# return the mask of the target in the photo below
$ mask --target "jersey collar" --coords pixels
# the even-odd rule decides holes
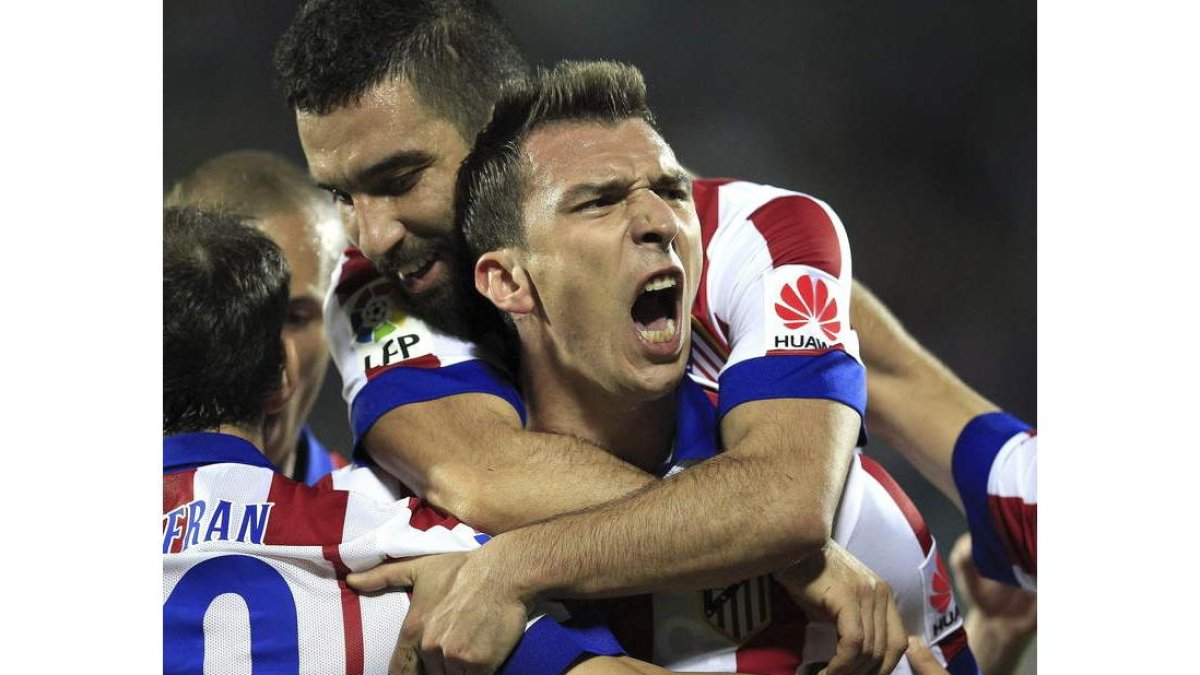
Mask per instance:
[[[278,470],[254,445],[243,439],[232,435],[208,432],[200,432],[167,436],[163,440],[164,444],[163,457],[165,474],[217,463],[235,463],[262,467]]]
[[[677,403],[675,439],[671,453],[658,470],[658,475],[663,476],[673,467],[684,462],[698,462],[715,456],[719,450],[717,434],[718,425],[716,413],[716,409],[701,386],[685,376],[676,391]]]

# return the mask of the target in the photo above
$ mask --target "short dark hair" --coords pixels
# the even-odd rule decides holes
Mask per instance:
[[[641,119],[657,131],[655,120],[646,103],[646,87],[640,71],[635,66],[607,61],[570,62],[564,60],[551,69],[542,71],[528,81],[512,84],[503,92],[488,126],[478,135],[474,148],[464,161],[458,174],[455,196],[455,220],[461,227],[473,260],[485,252],[525,244],[521,207],[526,195],[526,161],[523,154],[523,145],[530,132],[541,126],[558,121],[586,121],[614,124],[630,118]]]
[[[268,399],[278,391],[285,358],[281,335],[288,308],[290,272],[280,249],[268,238],[229,214],[192,208],[164,209],[163,232],[163,274],[164,434],[211,430],[223,425],[246,425],[261,420]]]
[[[368,90],[390,78],[402,77],[411,84],[422,103],[454,124],[468,143],[486,122],[501,86],[510,79],[524,77],[529,69],[513,36],[494,9],[482,0],[310,0],[302,5],[276,47],[274,62],[289,106],[304,112],[322,115],[359,100]]]

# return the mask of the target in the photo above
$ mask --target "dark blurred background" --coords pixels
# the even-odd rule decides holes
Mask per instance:
[[[683,163],[702,175],[736,177],[804,191],[826,200],[840,215],[851,238],[855,277],[873,289],[926,345],[977,390],[1026,421],[1036,425],[1035,133],[1035,3],[1029,0],[994,3],[921,0],[902,2],[752,2],[615,0],[593,1],[508,0],[496,3],[534,63],[549,64],[564,58],[608,58],[631,62],[643,69],[662,128]],[[241,147],[274,150],[304,165],[292,117],[274,84],[270,52],[295,9],[295,3],[210,0],[165,3],[164,37],[164,189],[209,156]],[[870,447],[922,507],[945,553],[965,526],[953,507],[888,449],[875,441]],[[319,435],[335,448],[348,449],[346,417],[333,368],[313,421]]]

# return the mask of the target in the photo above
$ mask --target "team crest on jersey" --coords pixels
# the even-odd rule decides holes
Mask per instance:
[[[736,643],[743,644],[769,624],[771,620],[770,587],[770,576],[759,576],[730,586],[723,589],[713,589],[702,591],[704,617],[709,625]]]
[[[846,328],[844,320],[848,307],[842,307],[838,295],[839,284],[836,278],[815,268],[801,265],[789,265],[772,270],[768,275],[765,286],[767,315],[766,350],[768,354],[796,354],[800,355],[819,354],[834,349],[842,349],[842,335]]]
[[[926,628],[927,632],[926,639],[929,644],[934,644],[962,625],[960,612],[955,601],[949,576],[934,544],[921,568],[924,591],[927,601],[925,605]]]
[[[440,362],[433,353],[432,335],[425,323],[412,318],[402,310],[390,284],[386,279],[379,278],[363,287],[350,297],[346,303],[354,345],[368,379],[395,366],[440,367]]]

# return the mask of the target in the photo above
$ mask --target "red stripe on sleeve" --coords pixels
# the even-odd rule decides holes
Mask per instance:
[[[803,264],[820,269],[836,277],[841,277],[842,252],[835,225],[824,208],[812,198],[800,195],[792,195],[774,199],[758,209],[749,217],[767,244],[775,267],[792,264]]]
[[[1029,504],[1019,497],[1004,497],[989,495],[988,499],[990,512],[997,531],[1010,560],[1032,575],[1036,575],[1037,511],[1037,503]]]
[[[870,475],[885,489],[902,512],[920,543],[923,553],[928,554],[932,547],[932,537],[920,513],[909,497],[881,465],[864,455],[860,455],[861,462],[864,469]]]
[[[343,251],[346,258],[341,268],[335,289],[335,293],[340,302],[344,302],[350,296],[380,276],[373,264],[358,250],[352,247]]]

